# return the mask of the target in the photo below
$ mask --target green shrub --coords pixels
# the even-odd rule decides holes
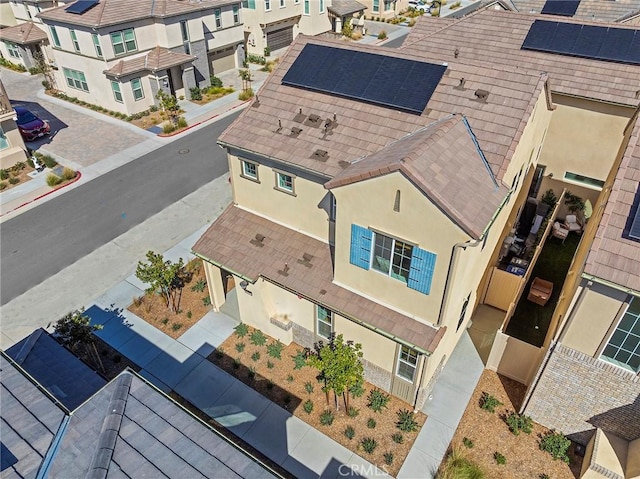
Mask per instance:
[[[364,451],[370,454],[374,452],[374,451],[377,447],[377,442],[376,440],[372,438],[367,437],[362,439],[360,443]]]
[[[158,106],[156,105],[152,105],[149,109],[150,112],[157,112],[158,110]]]
[[[506,457],[500,453],[496,451],[493,456],[497,464],[502,465],[506,464]]]
[[[384,454],[384,461],[386,465],[391,465],[393,462],[394,458],[394,454],[392,452],[388,452]]]
[[[254,96],[254,91],[250,88],[240,92],[238,96],[239,100],[244,101],[248,100]]]
[[[383,408],[386,408],[388,403],[390,400],[390,395],[387,394],[378,389],[374,389],[369,392],[368,398],[368,407],[377,412],[381,412]]]
[[[223,87],[223,83],[221,79],[220,79],[214,75],[213,75],[211,76],[210,77],[210,84],[212,87],[216,87],[220,88]]]
[[[258,346],[262,346],[266,343],[267,339],[265,335],[259,330],[256,330],[251,333],[250,337],[250,341],[253,345]]]
[[[47,168],[53,168],[59,164],[49,155],[45,155],[40,158],[44,164]]]
[[[367,421],[367,427],[371,429],[373,429],[375,428],[377,424],[375,420],[376,419],[370,418]]]
[[[237,352],[243,352],[245,348],[245,343],[241,342],[235,344],[235,348]]]
[[[253,379],[255,377],[256,373],[256,371],[254,367],[249,367],[247,371],[247,376],[251,379]]]
[[[387,38],[387,34],[386,31],[382,30],[383,31],[380,31],[377,37],[379,40],[383,40]]]
[[[255,362],[257,362],[260,358],[260,353],[256,351],[252,354],[251,359]]]
[[[0,169],[0,180],[5,180],[9,178],[9,171],[5,169]]]
[[[7,188],[8,187],[7,183],[3,182],[0,182],[0,191],[1,191]]]
[[[554,460],[559,459],[566,463],[569,463],[569,457],[567,453],[571,443],[572,442],[561,433],[557,432],[550,432],[540,440],[540,449],[541,449],[551,454]]]
[[[358,398],[362,396],[365,392],[364,386],[364,382],[362,381],[358,381],[357,383],[352,386],[349,390],[350,393],[353,397]]]
[[[349,406],[347,413],[349,417],[354,418],[358,416],[360,411],[356,408],[352,406]]]
[[[278,340],[275,342],[270,343],[267,347],[267,352],[269,356],[277,359],[281,359],[281,354],[284,347],[283,343],[282,343]]]
[[[215,357],[218,359],[222,359],[224,356],[224,352],[223,348],[219,347],[214,352]]]
[[[320,415],[320,422],[322,425],[329,426],[333,423],[335,417],[334,416],[333,412],[330,410],[324,410]]]
[[[262,65],[266,64],[266,60],[265,57],[253,54],[248,54],[246,58],[249,64],[250,63]]]
[[[394,443],[401,444],[404,442],[404,438],[402,434],[400,433],[393,433],[391,437]]]
[[[65,166],[62,172],[62,179],[65,181],[70,180],[76,177],[76,173],[73,169],[66,167]]]
[[[35,165],[32,159],[30,158],[28,158],[26,162],[29,167],[34,168],[35,168]]]
[[[305,366],[307,362],[305,354],[303,350],[298,350],[294,356],[291,356],[293,360],[294,364],[294,368],[295,370],[300,369]]]
[[[290,374],[289,374],[286,379],[287,382],[292,383],[294,380],[294,376]]]
[[[191,99],[195,101],[199,101],[202,100],[202,92],[200,88],[198,87],[193,87],[189,89],[191,97]]]
[[[313,411],[314,405],[312,401],[311,400],[307,400],[303,405],[303,408],[306,413],[309,414]]]
[[[265,48],[264,46],[264,55],[265,57],[269,57],[271,53],[271,51],[270,47],[266,46]]]
[[[483,392],[480,402],[480,407],[485,410],[490,411],[488,412],[494,413],[496,407],[503,405],[498,399],[486,392]]]
[[[507,417],[506,421],[512,433],[517,436],[522,431],[527,434],[531,434],[533,423],[532,425],[532,420],[529,416],[523,415],[518,414],[514,412]]]
[[[175,331],[177,331],[181,329],[183,325],[180,323],[174,323],[172,326],[172,330]]]
[[[60,177],[50,172],[47,176],[46,180],[47,184],[49,187],[53,187],[59,184],[63,181]]]
[[[474,446],[474,442],[470,439],[466,437],[464,437],[463,440],[463,445],[468,448],[473,448]]]
[[[418,430],[418,424],[415,418],[415,413],[412,411],[403,409],[397,412],[398,419],[396,423],[397,428],[404,432],[414,432]]]
[[[484,471],[476,464],[467,459],[460,451],[454,449],[443,462],[437,477],[441,479],[484,479],[485,477]]]
[[[239,337],[241,338],[245,337],[248,333],[249,330],[247,325],[244,323],[240,323],[234,327],[235,334]]]
[[[233,369],[237,369],[241,366],[241,362],[240,362],[239,358],[235,358],[233,361],[232,365]]]
[[[165,317],[161,322],[163,325],[167,325],[169,322],[169,318]]]
[[[165,123],[163,126],[163,132],[164,134],[168,134],[173,132],[177,129],[176,128],[172,123]]]
[[[188,312],[187,310],[186,317],[189,319],[193,318],[192,317],[192,311],[189,310]]]
[[[22,72],[26,72],[27,70],[23,65],[17,64],[14,63],[9,61],[4,58],[0,58],[0,65],[15,71]]]
[[[203,279],[199,279],[191,288],[191,291],[202,292],[205,290],[207,282]]]
[[[26,163],[22,161],[19,161],[15,163],[13,167],[12,167],[14,171],[19,172],[25,169],[26,167]]]
[[[314,389],[314,387],[312,383],[308,381],[306,383],[305,381],[304,387],[307,393],[309,394],[313,393]]]
[[[185,128],[189,125],[188,124],[185,118],[181,116],[181,117],[178,118],[177,123],[177,127],[180,128]]]
[[[20,181],[20,179],[16,177],[12,177],[8,180],[9,182],[9,183],[13,185],[19,183]]]
[[[207,297],[202,298],[203,304],[205,306],[209,306],[211,305],[211,301],[210,296],[205,296]]]
[[[538,479],[550,479],[550,476],[545,473],[541,473],[538,477],[540,478]]]
[[[266,386],[268,390],[272,390],[274,386],[274,384],[272,380],[268,380]]]
[[[273,369],[274,367],[274,363],[268,360],[267,363],[267,368],[269,369]]]
[[[344,432],[345,437],[346,437],[351,440],[355,435],[355,430],[353,426],[349,425],[350,426],[347,426]]]

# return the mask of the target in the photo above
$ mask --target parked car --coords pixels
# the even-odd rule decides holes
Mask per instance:
[[[16,122],[19,130],[22,136],[25,141],[32,141],[50,133],[50,125],[46,120],[42,120],[29,110],[23,107],[15,107],[14,109],[17,115],[17,119]]]
[[[408,4],[409,8],[417,11],[421,11],[425,13],[430,13],[430,4],[425,4],[423,1],[419,0],[409,0]]]

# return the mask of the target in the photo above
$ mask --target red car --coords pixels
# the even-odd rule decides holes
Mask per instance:
[[[15,107],[14,109],[17,115],[17,120],[16,122],[19,130],[22,136],[25,141],[32,141],[50,133],[50,126],[48,122],[39,118],[30,111],[22,107]]]

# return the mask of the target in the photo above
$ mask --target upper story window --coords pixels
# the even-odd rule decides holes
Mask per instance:
[[[137,51],[137,46],[134,33],[134,31],[131,27],[130,29],[122,30],[123,31],[113,32],[110,34],[114,52],[115,55],[123,55],[121,54]]]
[[[241,174],[243,177],[251,180],[258,181],[258,164],[244,160],[241,160],[242,171]]]
[[[1,127],[0,130],[0,151],[9,147],[9,143]]]
[[[310,13],[310,0],[304,0],[304,13],[305,15],[309,15]]]
[[[324,7],[324,0],[319,0],[319,11],[320,13],[324,13],[325,8]]]
[[[144,98],[144,93],[142,85],[141,80],[140,78],[136,78],[131,80],[131,85],[133,93],[134,99],[136,101],[140,100]]]
[[[385,11],[390,11],[395,10],[395,8],[396,0],[384,0],[384,7]]]
[[[233,14],[233,18],[234,24],[236,24],[240,23],[239,11],[239,7],[236,3],[232,8]]]
[[[333,331],[333,312],[326,308],[320,305],[316,305],[316,331],[317,335],[322,337],[328,339]]]
[[[265,11],[270,11],[271,9],[271,0],[265,0]]]
[[[284,8],[286,6],[285,4],[285,0],[280,0],[279,3],[280,8]]]
[[[222,24],[221,9],[220,10],[219,8],[214,10],[214,13],[216,28],[222,28]]]
[[[181,31],[182,41],[185,42],[189,41],[189,35],[187,22],[186,20],[182,20],[181,22],[180,20],[180,27]]]
[[[401,240],[371,230],[352,223],[351,232],[350,263],[367,270],[372,269],[376,270],[405,283],[410,288],[429,295],[433,276],[437,255]]]
[[[94,33],[92,36],[93,43],[95,48],[96,54],[99,58],[103,57],[102,49],[100,43],[100,41],[98,35]]]
[[[602,352],[602,358],[626,369],[630,369],[636,373],[640,372],[640,298],[634,297],[630,302],[626,311]]]
[[[408,381],[412,382],[414,381],[418,360],[418,352],[406,346],[401,346],[400,352],[398,358],[396,375]]]
[[[380,0],[373,0],[372,9],[372,10],[374,13],[378,13],[380,11],[379,4]]]
[[[564,175],[564,179],[569,182],[581,185],[591,189],[601,190],[604,185],[604,181],[567,171]]]
[[[27,5],[28,4],[24,4],[23,3],[26,14],[29,19],[32,19],[32,16],[30,11]]]
[[[276,172],[276,184],[275,188],[281,191],[293,194],[294,192],[294,177],[285,173],[280,172]]]
[[[256,0],[242,0],[242,7],[254,10],[256,9]]]
[[[59,48],[61,46],[58,34],[55,26],[50,26],[50,31],[52,38],[54,46]]]
[[[68,85],[72,88],[78,89],[89,93],[88,85],[84,73],[79,71],[63,68],[63,72]]]
[[[10,56],[16,58],[21,58],[22,56],[20,52],[19,47],[15,44],[11,42],[6,42],[5,40],[5,45]]]
[[[70,30],[70,33],[75,52],[80,52],[80,47],[75,30]]]

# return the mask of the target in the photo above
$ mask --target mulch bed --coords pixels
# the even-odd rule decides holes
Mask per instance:
[[[518,410],[523,400],[526,389],[524,385],[485,369],[452,440],[451,446],[464,454],[467,458],[481,466],[487,478],[496,479],[530,478],[538,479],[543,473],[554,479],[574,479],[579,477],[582,464],[582,458],[573,454],[573,445],[569,449],[570,465],[554,459],[546,452],[539,448],[539,440],[550,430],[544,426],[534,423],[532,434],[521,433],[517,436],[511,433],[504,419],[511,413]],[[480,400],[483,392],[487,392],[504,404],[496,408],[494,414],[480,408]],[[499,466],[494,459],[494,452],[498,452],[506,457],[507,463]],[[473,441],[473,448],[468,448],[463,445],[464,437]]]
[[[9,177],[7,180],[1,180],[1,183],[5,186],[1,191],[7,191],[12,188],[22,184],[32,179],[28,174],[34,171],[34,168],[30,167],[25,161],[25,168],[18,172],[9,167],[7,170],[9,173]],[[19,182],[12,184],[10,183],[9,178],[14,178],[18,178]]]
[[[282,350],[280,359],[270,357],[267,350],[267,345],[276,341],[268,336],[266,345],[260,346],[252,344],[249,336],[253,330],[249,327],[250,333],[242,339],[233,333],[208,359],[246,384],[313,427],[393,476],[397,474],[419,432],[402,432],[396,427],[397,411],[404,409],[413,410],[410,405],[392,396],[386,408],[380,413],[375,412],[367,406],[367,396],[372,389],[377,389],[371,383],[365,383],[365,393],[359,398],[351,397],[350,406],[360,411],[356,417],[349,417],[341,400],[339,405],[340,409],[335,411],[333,394],[331,394],[331,405],[327,406],[326,394],[321,391],[322,384],[316,379],[319,371],[308,366],[295,370],[293,357],[304,348],[293,342]],[[360,444],[361,440],[368,437],[377,440],[377,448],[370,454],[365,452]],[[320,414],[327,409],[333,410],[335,418],[331,425],[321,425]],[[351,440],[343,433],[348,426],[354,427],[355,435]],[[421,413],[417,413],[415,419],[421,428],[427,417]],[[402,433],[403,443],[398,445],[392,439],[393,433]],[[305,411],[304,404],[307,400],[313,402],[313,409],[309,414]],[[393,462],[389,465],[385,464],[385,453],[393,453]],[[244,350],[240,352],[235,348],[237,343],[245,343]],[[367,423],[369,419],[375,420],[375,428],[368,427]],[[310,385],[314,389],[309,393],[305,385]]]

